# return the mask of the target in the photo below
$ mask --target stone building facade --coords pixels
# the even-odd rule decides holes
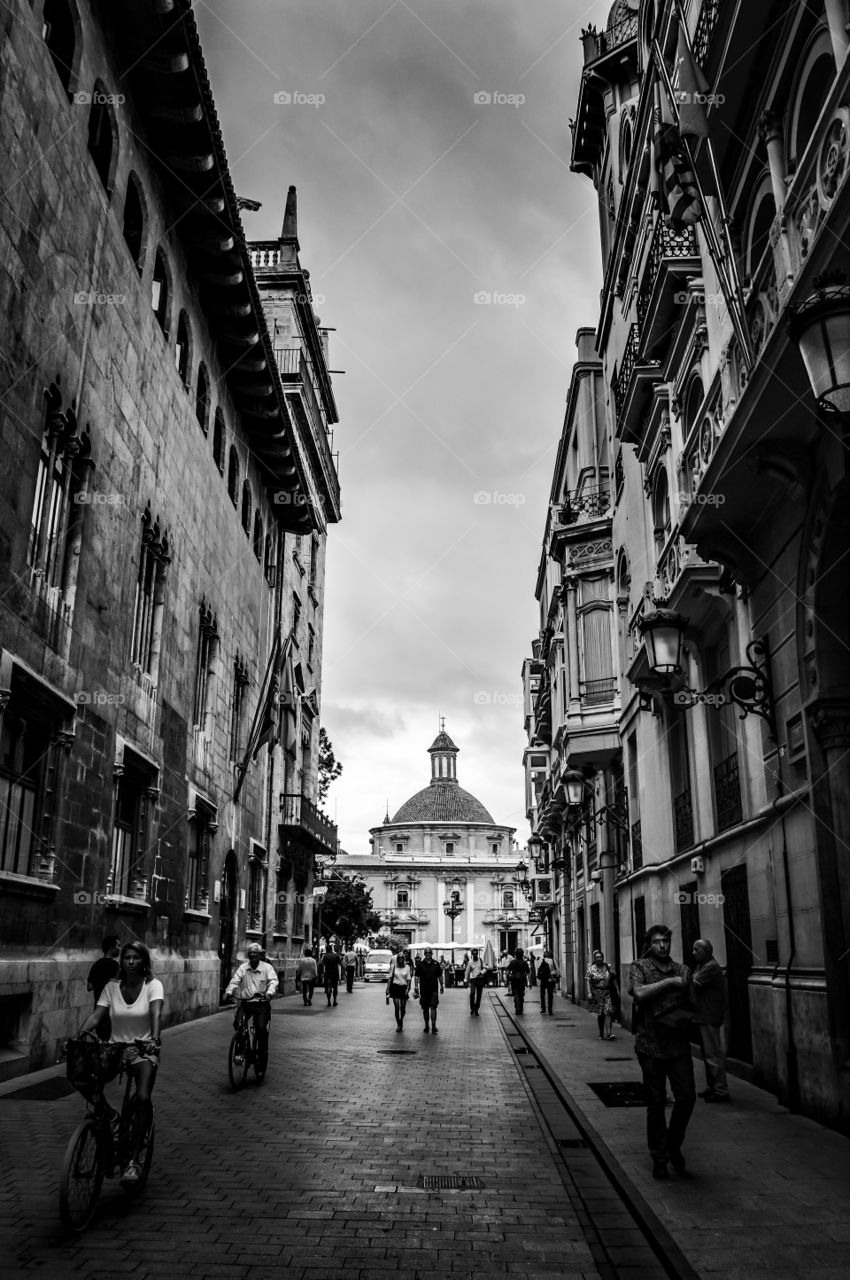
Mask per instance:
[[[847,291],[832,271],[846,272],[850,187],[850,71],[845,0],[736,6],[712,0],[616,0],[604,31],[583,33],[584,68],[573,132],[571,168],[592,180],[598,192],[603,281],[596,335],[613,469],[611,532],[618,620],[617,659],[628,846],[610,898],[623,978],[646,925],[662,920],[674,931],[674,951],[688,955],[694,937],[708,937],[726,970],[730,999],[728,1046],[739,1066],[793,1108],[845,1129],[850,1127],[850,832],[848,828],[848,552],[845,339],[830,347],[831,325],[848,323]],[[664,216],[666,141],[656,125],[659,102],[674,122],[683,105],[703,108],[708,130],[687,143],[701,186],[693,219]],[[659,624],[682,640],[675,660],[664,664],[653,647]],[[706,94],[682,88],[683,47],[706,79]],[[660,51],[673,92],[657,66]]]
[[[457,774],[458,748],[443,729],[428,749],[431,760],[431,782],[409,798],[391,818],[388,812],[383,823],[370,830],[371,854],[340,856],[336,867],[346,873],[360,873],[384,928],[416,946],[428,941],[438,947],[454,943],[482,948],[490,941],[497,956],[518,946],[528,947],[532,932],[523,875],[518,872],[519,853],[513,840],[515,828],[497,824],[482,803],[459,785]]]
[[[319,332],[299,263],[293,191],[278,251],[289,267],[285,277],[253,272],[191,8],[187,0],[149,0],[119,11],[80,0],[33,0],[7,12],[0,56],[0,146],[13,176],[0,212],[0,294],[6,334],[0,432],[0,824],[0,1077],[54,1061],[57,1042],[75,1031],[89,1006],[86,973],[105,933],[145,940],[165,985],[168,1022],[212,1010],[247,933],[263,938],[282,969],[306,935],[290,890],[311,878],[315,850],[336,850],[335,830],[315,811],[325,538],[341,510],[328,430],[337,419]],[[282,355],[273,337],[274,317],[290,293],[297,313]],[[262,749],[246,756],[252,729]]]

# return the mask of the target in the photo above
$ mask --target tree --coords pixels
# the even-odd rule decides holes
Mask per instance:
[[[341,873],[335,873],[322,904],[322,934],[327,937],[335,935],[347,945],[380,925],[380,918],[374,910],[371,893],[358,877],[347,876]]]
[[[384,950],[390,950],[395,954],[409,946],[408,940],[405,936],[387,933],[385,930],[374,938],[374,945],[373,949]]]
[[[344,765],[336,759],[332,743],[324,728],[320,726],[319,737],[318,770],[318,789],[320,805],[323,805],[332,782],[342,774]]]

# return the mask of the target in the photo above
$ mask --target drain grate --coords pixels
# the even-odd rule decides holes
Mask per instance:
[[[588,1085],[607,1107],[621,1108],[626,1107],[646,1107],[646,1101],[642,1082],[628,1081],[624,1082],[614,1082],[588,1083]]]
[[[484,1186],[480,1177],[468,1175],[420,1175],[417,1185],[424,1189],[478,1190]]]
[[[614,1062],[632,1062],[633,1060],[631,1056],[613,1056],[611,1057],[605,1057],[603,1061]]]
[[[530,1053],[529,1047],[524,1046],[514,1048],[515,1054],[520,1055],[526,1055]]]
[[[398,1049],[386,1050],[387,1049],[377,1051],[378,1055],[399,1056],[414,1056],[417,1052],[416,1050]]]
[[[556,1139],[558,1147],[568,1149],[586,1148],[587,1144],[585,1140],[580,1138],[571,1138],[567,1139]]]

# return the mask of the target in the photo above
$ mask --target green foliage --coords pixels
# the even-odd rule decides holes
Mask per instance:
[[[323,805],[332,782],[342,774],[344,765],[336,759],[332,743],[323,727],[320,727],[319,738],[318,765],[318,782],[319,804]]]
[[[366,889],[359,877],[334,872],[322,905],[322,933],[325,937],[336,936],[347,946],[380,925],[380,919],[373,907],[371,891]]]
[[[372,949],[379,950],[389,950],[396,954],[403,949],[407,948],[409,944],[406,937],[382,932],[374,937]]]

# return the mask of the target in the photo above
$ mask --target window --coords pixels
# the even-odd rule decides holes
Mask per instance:
[[[616,683],[613,673],[612,632],[612,612],[609,605],[595,604],[583,610],[580,617],[582,670],[581,697],[583,703],[588,706],[611,703],[616,690]]]
[[[151,290],[151,306],[158,324],[163,333],[167,335],[168,281],[165,262],[161,249],[157,249],[155,256]]]
[[[514,890],[504,890],[502,897],[502,906],[504,910],[515,910],[515,894]]]
[[[234,664],[233,699],[231,721],[230,746],[230,759],[236,761],[240,760],[241,752],[241,739],[243,728],[245,693],[249,680],[247,663],[237,654]]]
[[[246,535],[251,536],[252,497],[250,485],[246,477],[242,487],[242,505],[241,518],[242,526]]]
[[[195,405],[196,418],[205,436],[208,431],[209,399],[209,383],[205,365],[201,362],[198,369],[196,388]]]
[[[297,643],[297,634],[300,622],[302,609],[302,604],[300,599],[297,594],[293,592],[292,600],[293,606],[293,614],[292,631]]]
[[[315,643],[315,632],[313,626],[308,624],[308,646],[307,661],[308,665],[312,666],[314,657]]]
[[[669,493],[669,487],[666,470],[663,466],[659,469],[653,488],[652,508],[653,524],[653,531],[656,553],[660,553],[665,543],[671,527]]]
[[[200,608],[199,632],[194,699],[194,725],[209,735],[212,731],[214,708],[214,694],[216,663],[218,644],[217,618],[202,601]]]
[[[214,461],[220,473],[223,474],[224,470],[225,443],[226,433],[224,419],[220,407],[215,412],[213,436],[213,455]]]
[[[149,506],[142,515],[143,531],[136,584],[130,662],[156,681],[161,647],[166,573],[170,558],[168,537],[162,532],[158,521],[154,521]]]
[[[276,579],[276,566],[274,554],[274,543],[271,533],[267,533],[265,539],[264,566],[264,571],[266,579],[269,585],[274,587]]]
[[[747,238],[746,276],[752,279],[769,245],[771,228],[775,219],[776,209],[770,177],[766,175],[763,179],[755,197],[749,222]]]
[[[128,180],[124,206],[123,235],[137,272],[141,273],[144,259],[144,208],[140,182],[135,173],[130,173]]]
[[[448,841],[450,842],[446,842],[445,849],[446,854],[454,854],[454,842]]]
[[[688,716],[681,707],[672,706],[667,709],[668,729],[667,740],[668,744],[673,810],[675,847],[678,852],[694,844],[694,824],[690,772],[690,759],[688,737]]]
[[[209,872],[212,840],[218,829],[217,813],[214,807],[196,796],[194,811],[190,811],[188,829],[188,851],[185,898],[184,909],[207,913],[209,906]]]
[[[262,562],[264,532],[262,516],[258,509],[254,516],[253,541],[253,548],[254,554],[258,562]]]
[[[46,404],[45,424],[41,444],[28,543],[27,562],[44,593],[55,598],[50,600],[51,608],[58,609],[63,603],[63,595],[72,578],[71,566],[81,527],[83,507],[76,499],[84,487],[81,467],[91,450],[86,432],[78,434],[75,414],[72,409],[62,412],[62,398],[58,385],[54,382],[45,394]]]
[[[305,916],[307,879],[304,873],[295,876],[295,899],[293,915],[293,935],[302,939],[305,935]]]
[[[118,133],[114,110],[109,99],[113,96],[108,94],[101,81],[96,81],[94,88],[89,118],[88,141],[88,149],[102,184],[107,193],[111,193],[117,156]]]
[[[145,863],[148,846],[148,823],[152,808],[158,795],[156,772],[138,757],[125,747],[121,762],[116,765],[114,812],[111,863],[106,893],[145,900],[147,891],[147,879],[145,873]]]
[[[283,935],[288,934],[288,908],[292,896],[290,887],[293,871],[292,864],[284,859],[279,864],[277,878],[277,890],[275,908],[275,919],[274,930],[276,934]]]
[[[404,852],[404,844],[398,841],[395,846],[395,851],[400,854]]]
[[[836,64],[828,31],[821,28],[805,55],[805,61],[801,56],[798,65],[802,62],[790,120],[789,159],[792,170],[797,167],[809,143],[814,136],[816,123],[834,82],[836,74]]]
[[[409,907],[409,889],[398,889],[396,892],[396,907],[407,910]]]
[[[13,668],[8,701],[0,726],[0,870],[49,881],[53,879],[57,810],[66,756],[64,748],[71,742],[64,726],[70,715],[69,709],[48,699],[37,682]]]
[[[238,492],[240,468],[237,450],[232,444],[229,451],[228,474],[227,486],[229,496],[235,508],[238,503]]]
[[[742,821],[743,815],[741,784],[739,770],[737,726],[739,722],[734,703],[728,702],[717,709],[712,707],[706,716],[712,770],[716,829],[721,832]],[[705,684],[709,685],[731,667],[731,648],[729,634],[721,633],[715,644],[705,650]]]
[[[248,876],[247,911],[246,928],[251,931],[261,931],[263,927],[263,906],[265,882],[267,873],[266,850],[252,841],[252,852],[249,859]]]
[[[311,590],[315,589],[318,565],[319,545],[319,538],[314,534],[311,538],[310,558],[309,579],[309,586]]]
[[[498,843],[491,843],[491,853],[494,855],[498,855],[500,847]]]
[[[189,374],[190,354],[188,321],[185,312],[181,311],[178,321],[175,349],[175,365],[185,389],[189,390]]]
[[[67,0],[45,0],[43,15],[42,35],[52,61],[66,94],[70,96],[72,74],[75,61],[76,48],[75,19]]]

